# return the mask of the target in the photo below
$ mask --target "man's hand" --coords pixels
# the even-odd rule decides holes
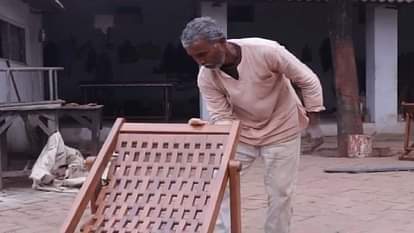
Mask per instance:
[[[319,127],[320,123],[320,113],[318,112],[307,112],[307,114],[309,118],[309,126],[312,127],[312,126],[315,127]]]
[[[322,131],[320,127],[320,113],[318,112],[308,112],[309,122],[309,124],[306,130],[306,134],[310,137],[308,138],[309,142],[309,148],[308,148],[302,151],[305,153],[311,153],[313,152],[319,147],[323,144],[324,140]]]
[[[188,122],[189,125],[194,127],[198,126],[202,126],[208,124],[208,121],[205,121],[198,118],[191,118]]]

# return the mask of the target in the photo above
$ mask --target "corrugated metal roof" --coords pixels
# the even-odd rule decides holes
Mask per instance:
[[[414,0],[354,0],[356,1],[370,3],[414,3]],[[289,1],[306,2],[328,2],[328,0],[287,0]]]

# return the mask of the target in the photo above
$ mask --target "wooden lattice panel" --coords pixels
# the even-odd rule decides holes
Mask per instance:
[[[200,232],[206,222],[204,218],[211,205],[212,193],[218,190],[220,185],[215,178],[221,166],[223,167],[223,157],[228,135],[220,134],[201,135],[187,134],[145,134],[129,133],[119,135],[115,151],[117,155],[116,159],[112,161],[109,173],[109,184],[101,189],[97,199],[98,209],[89,224],[84,227],[84,232],[120,233],[135,232],[149,233],[162,232]]]

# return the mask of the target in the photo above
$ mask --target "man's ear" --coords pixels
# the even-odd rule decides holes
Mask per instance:
[[[219,46],[225,47],[226,43],[226,39],[224,38],[220,38],[222,39],[217,40],[215,44],[214,42],[214,46],[216,49],[218,45]]]

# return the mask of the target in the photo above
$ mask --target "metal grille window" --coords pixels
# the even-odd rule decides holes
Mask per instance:
[[[17,26],[2,20],[0,20],[0,58],[8,59],[19,62],[26,63],[26,58],[25,37],[25,32],[24,28]]]

